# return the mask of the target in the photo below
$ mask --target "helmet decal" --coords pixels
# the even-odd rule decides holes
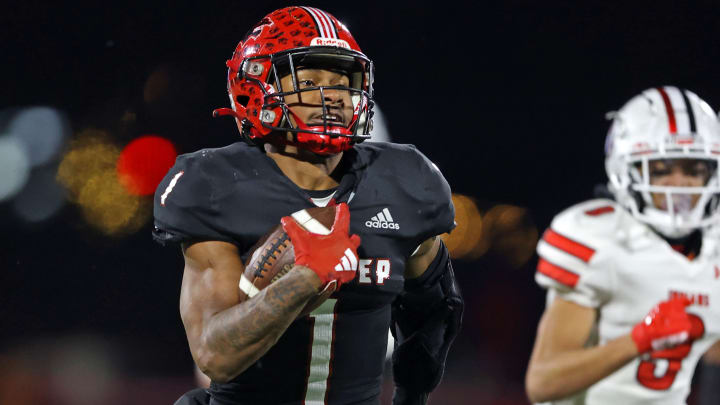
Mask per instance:
[[[662,87],[658,87],[657,89],[661,96],[665,106],[666,112],[668,119],[669,130],[671,134],[677,134],[677,126],[673,107],[669,97],[666,91]]]
[[[305,10],[313,17],[314,21],[319,33],[319,36],[323,38],[332,38],[337,39],[338,37],[336,28],[331,18],[323,11],[315,8],[309,7],[300,7]]]
[[[671,99],[666,89],[662,87],[657,87],[656,89],[661,96],[668,119],[668,126],[671,134],[678,134],[679,132],[690,136],[695,136],[697,132],[696,115],[688,96],[688,90],[676,88],[670,88],[677,91],[681,97],[683,106],[682,107],[687,115],[687,130],[681,131],[678,130],[678,123],[676,118],[677,114],[677,108],[675,108]]]
[[[680,92],[682,96],[686,111],[688,115],[690,134],[695,135],[697,132],[695,117],[695,113],[689,100],[687,94],[687,90],[681,90]]]

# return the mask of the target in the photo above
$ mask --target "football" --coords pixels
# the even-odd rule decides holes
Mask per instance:
[[[239,283],[241,302],[255,295],[267,286],[281,278],[293,269],[295,260],[293,245],[280,224],[263,236],[251,250],[252,252]],[[335,205],[324,207],[313,207],[295,212],[291,216],[307,231],[319,234],[329,234],[335,218]],[[315,297],[309,301],[298,317],[306,316],[324,302],[336,289],[336,282],[331,282]]]

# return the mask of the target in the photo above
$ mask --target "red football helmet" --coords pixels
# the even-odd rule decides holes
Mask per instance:
[[[269,142],[296,145],[318,154],[334,154],[351,148],[353,144],[367,139],[372,128],[373,64],[361,51],[348,29],[333,16],[319,9],[308,7],[288,7],[271,12],[257,24],[238,45],[231,59],[226,62],[228,69],[227,86],[232,109],[222,108],[215,111],[215,115],[234,115],[242,136],[250,140],[263,138]],[[306,92],[319,92],[322,110],[322,123],[304,123],[285,102],[286,96]],[[341,73],[349,78],[349,86],[316,86],[299,88],[297,74],[300,67],[323,69]],[[328,91],[347,92],[352,103],[353,114],[348,123],[341,123],[329,118],[325,95]],[[281,78],[292,74],[292,88],[282,88]]]

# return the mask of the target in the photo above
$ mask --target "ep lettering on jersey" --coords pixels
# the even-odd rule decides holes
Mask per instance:
[[[389,259],[383,258],[379,259],[360,259],[358,267],[358,284],[371,284],[374,278],[377,285],[384,285],[385,281],[390,278],[391,270],[391,263]]]

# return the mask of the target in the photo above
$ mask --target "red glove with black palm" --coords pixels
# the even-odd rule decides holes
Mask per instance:
[[[361,241],[358,235],[349,235],[350,212],[347,204],[341,203],[336,206],[334,223],[329,234],[325,235],[309,232],[302,227],[290,216],[283,217],[281,221],[283,228],[290,238],[294,247],[295,259],[295,264],[307,267],[314,271],[322,281],[324,286],[336,280],[338,289],[342,284],[354,279],[358,268],[357,248]]]

